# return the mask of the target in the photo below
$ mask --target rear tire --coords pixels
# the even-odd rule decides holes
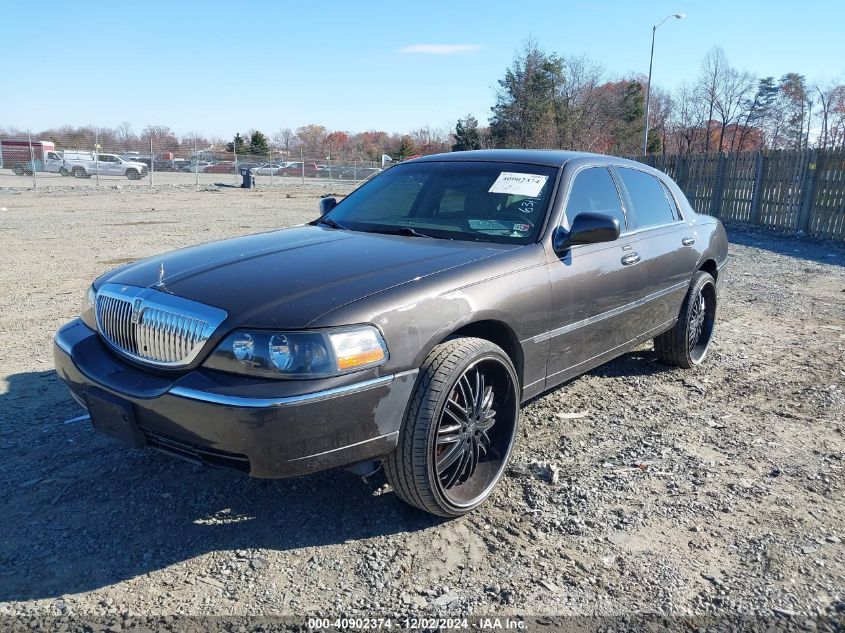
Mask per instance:
[[[717,296],[714,278],[705,271],[698,271],[693,277],[690,287],[682,305],[677,322],[674,327],[654,339],[654,347],[657,357],[662,363],[687,369],[700,365],[705,359],[715,328]]]
[[[19,176],[21,176],[25,175],[25,171],[23,166],[19,164],[18,164],[14,166],[14,173]]]
[[[69,171],[64,167],[61,167],[59,171],[60,175],[64,177],[66,177],[70,175]]]
[[[519,414],[519,382],[512,362],[503,350],[487,340],[467,337],[450,340],[435,347],[424,362],[399,437],[397,449],[385,459],[385,475],[399,497],[411,505],[438,516],[455,517],[468,513],[483,503],[491,494],[505,470],[515,441]]]
[[[84,168],[80,167],[74,167],[71,172],[74,178],[88,178],[90,177]]]

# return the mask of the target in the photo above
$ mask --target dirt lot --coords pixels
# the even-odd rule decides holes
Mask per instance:
[[[143,189],[0,191],[0,614],[20,615],[36,625],[46,617],[99,615],[125,627],[135,614],[274,615],[318,611],[327,616],[407,613],[608,615],[640,613],[713,616],[753,615],[815,626],[817,617],[843,618],[845,604],[845,247],[730,227],[730,265],[712,354],[701,369],[685,372],[660,366],[649,346],[635,351],[531,403],[522,414],[520,439],[509,471],[492,500],[472,515],[453,521],[435,520],[401,504],[378,473],[366,481],[345,472],[331,472],[294,480],[262,481],[196,467],[151,451],[130,450],[94,432],[87,422],[64,423],[82,413],[52,372],[51,336],[78,311],[84,288],[96,275],[123,262],[181,246],[305,221],[315,216],[318,188],[293,185],[272,191]]]

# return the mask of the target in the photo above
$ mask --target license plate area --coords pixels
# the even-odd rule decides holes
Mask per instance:
[[[116,438],[133,447],[143,447],[146,443],[145,439],[138,427],[135,418],[132,403],[119,397],[104,391],[94,390],[85,393],[85,399],[92,424],[98,431]]]

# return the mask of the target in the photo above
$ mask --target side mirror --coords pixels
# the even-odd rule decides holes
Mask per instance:
[[[582,212],[577,215],[572,222],[572,227],[568,232],[560,226],[555,233],[553,241],[553,247],[556,253],[563,253],[574,245],[607,242],[616,240],[620,234],[619,220],[607,214],[588,212]]]
[[[326,214],[334,208],[337,204],[336,198],[332,197],[324,197],[320,199],[319,205],[320,211],[321,216]]]

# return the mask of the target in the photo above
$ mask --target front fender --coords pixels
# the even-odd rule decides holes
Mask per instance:
[[[544,379],[549,346],[549,340],[534,341],[535,336],[549,330],[551,293],[548,267],[541,245],[535,249],[496,257],[454,272],[435,275],[369,296],[326,315],[312,323],[310,327],[326,327],[351,323],[372,323],[383,332],[390,356],[384,371],[389,373],[419,368],[434,347],[457,331],[475,323],[492,321],[503,326],[519,347],[523,362],[523,387]]]

